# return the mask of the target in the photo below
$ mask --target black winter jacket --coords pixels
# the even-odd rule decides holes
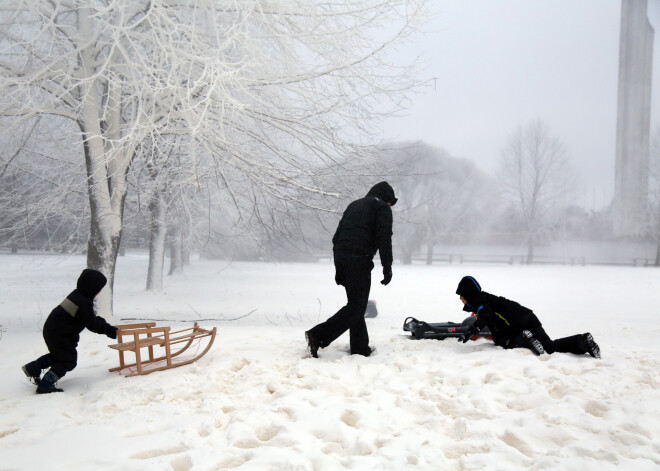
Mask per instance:
[[[465,306],[464,310],[470,312],[475,312],[477,316],[476,326],[481,329],[487,325],[492,333],[494,343],[500,345],[504,344],[507,338],[514,337],[521,334],[522,330],[532,327],[538,320],[532,310],[525,307],[516,302],[500,296],[481,291],[475,306]]]
[[[93,298],[98,294],[105,284],[105,277],[99,272],[85,269],[80,276],[77,289],[71,292],[60,305],[54,308],[48,317],[44,325],[44,337],[51,339],[58,339],[57,343],[75,347],[78,343],[80,334],[85,328],[97,334],[104,334],[111,338],[116,338],[116,328],[94,313]]]
[[[494,344],[505,345],[507,339],[520,335],[523,330],[532,328],[541,324],[532,310],[514,301],[482,291],[481,287],[475,278],[470,276],[465,276],[461,280],[456,291],[466,302],[463,311],[474,312],[478,318],[474,325],[481,330],[487,325],[492,333]]]
[[[392,234],[392,211],[388,203],[394,205],[397,199],[391,186],[386,182],[381,182],[373,186],[365,197],[352,202],[346,209],[340,221],[332,240],[334,254],[339,256],[346,255],[362,255],[366,257],[373,258],[377,251],[380,253],[382,267],[390,267],[393,261],[391,240]]]

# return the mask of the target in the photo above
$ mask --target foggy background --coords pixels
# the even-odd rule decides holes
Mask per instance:
[[[394,0],[383,4],[373,0],[358,12],[338,1],[328,5],[339,10],[332,15],[304,7],[291,17],[288,3],[274,3],[275,14],[246,9],[238,15],[205,3],[192,8],[166,6],[143,22],[139,5],[123,4],[91,13],[79,7],[61,14],[48,3],[36,16],[32,2],[9,3],[1,15],[0,56],[4,62],[0,85],[0,250],[16,253],[33,250],[88,254],[88,266],[113,274],[117,255],[131,249],[149,254],[148,290],[161,290],[163,273],[180,273],[193,256],[256,261],[328,261],[332,252],[331,238],[344,207],[380,180],[389,180],[400,199],[394,210],[395,263],[522,263],[660,265],[660,93],[652,86],[651,161],[648,216],[629,238],[614,237],[610,209],[614,180],[621,1],[609,0],[485,0],[457,1]],[[62,28],[77,31],[83,16],[100,34],[72,48]],[[660,1],[650,0],[647,15],[656,28],[654,56],[660,51]],[[543,148],[543,161],[533,162],[523,149]],[[653,85],[660,79],[660,61],[654,60]],[[124,29],[116,28],[117,17],[129,22]],[[44,74],[59,87],[43,86]],[[233,34],[229,37],[214,33],[216,27]],[[121,73],[103,65],[116,63]]]
[[[392,57],[396,59],[416,54],[424,54],[424,75],[429,81],[424,91],[411,97],[410,110],[403,117],[385,121],[383,136],[390,139],[419,140],[445,149],[455,156],[473,160],[485,171],[494,172],[507,136],[518,126],[532,119],[541,118],[565,142],[581,182],[576,201],[588,210],[600,210],[611,203],[613,195],[616,142],[617,96],[621,2],[617,0],[469,0],[445,0],[437,2],[435,19],[423,27],[425,34]],[[648,17],[655,30],[651,119],[651,130],[660,125],[660,94],[656,85],[660,79],[660,1],[649,0]]]

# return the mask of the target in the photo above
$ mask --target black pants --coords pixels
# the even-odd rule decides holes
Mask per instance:
[[[41,362],[40,366],[46,364],[49,360],[51,371],[61,378],[68,372],[73,370],[77,365],[77,348],[78,339],[64,337],[44,328],[43,336],[50,353],[46,356],[40,358]]]
[[[345,288],[347,296],[347,304],[327,320],[311,329],[311,333],[319,342],[320,347],[324,348],[328,346],[348,329],[350,332],[350,342],[351,354],[369,355],[371,351],[369,344],[369,338],[364,316],[367,306],[371,282],[371,271],[374,265],[370,257],[354,256],[356,257],[335,255],[334,262],[338,280]]]
[[[525,330],[529,330],[536,339],[542,344],[545,351],[550,354],[557,352],[570,353],[581,355],[587,353],[587,347],[583,338],[580,334],[553,340],[548,335],[545,331],[541,323],[535,314],[531,313],[523,319],[519,331]],[[502,345],[506,348],[528,348],[526,343],[520,334],[508,339],[507,345]]]

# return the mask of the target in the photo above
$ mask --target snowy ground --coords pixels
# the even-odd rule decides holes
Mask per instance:
[[[660,270],[654,268],[439,265],[395,267],[393,283],[383,288],[376,270],[371,298],[378,300],[379,317],[367,321],[376,354],[369,358],[347,356],[347,336],[320,352],[320,359],[304,358],[304,331],[333,313],[345,302],[342,290],[334,284],[331,264],[278,264],[195,261],[182,277],[166,277],[164,294],[144,293],[147,258],[134,255],[120,258],[116,283],[115,313],[118,318],[154,318],[187,321],[212,317],[201,325],[219,327],[219,336],[211,351],[195,364],[131,379],[107,371],[116,363],[116,352],[107,347],[111,340],[85,331],[80,342],[78,367],[59,382],[65,393],[37,396],[19,366],[46,352],[40,330],[47,315],[73,287],[85,259],[77,256],[0,255],[0,470],[60,469],[65,470],[398,470],[660,470],[660,319]],[[462,345],[455,341],[410,340],[400,327],[408,314],[427,321],[462,320],[461,304],[453,290],[464,274],[474,275],[487,291],[510,297],[535,310],[552,337],[591,331],[601,347],[603,360],[557,353],[544,360],[525,350],[504,351],[483,340]],[[162,322],[179,328],[188,323]]]

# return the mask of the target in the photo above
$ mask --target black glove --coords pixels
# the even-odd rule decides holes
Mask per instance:
[[[335,275],[335,281],[337,285],[344,285],[344,282],[343,284],[342,279],[338,272],[336,270]]]
[[[392,271],[391,266],[386,266],[388,267],[383,267],[383,279],[381,282],[381,284],[385,285],[389,284],[392,278]]]
[[[479,333],[480,329],[475,325],[473,323],[463,335],[458,338],[458,341],[463,341],[461,342],[465,343],[470,339]]]
[[[109,338],[114,339],[118,338],[117,337],[117,328],[113,326],[109,326],[108,330],[106,334]]]

